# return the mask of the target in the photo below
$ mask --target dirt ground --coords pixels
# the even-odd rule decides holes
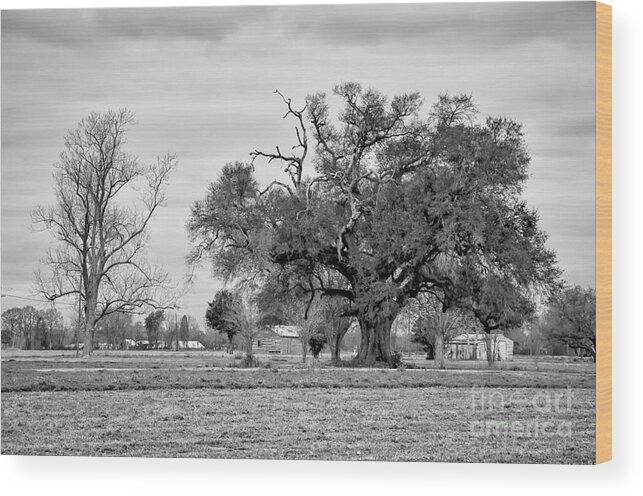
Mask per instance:
[[[546,463],[592,463],[594,458],[595,404],[595,371],[592,363],[549,363],[547,370],[526,370],[515,361],[516,370],[507,367],[494,370],[473,367],[441,371],[432,369],[380,370],[326,368],[323,361],[302,368],[295,357],[282,361],[265,358],[263,369],[238,369],[217,367],[216,356],[206,353],[109,353],[86,359],[60,356],[60,352],[2,352],[2,454],[238,458]]]

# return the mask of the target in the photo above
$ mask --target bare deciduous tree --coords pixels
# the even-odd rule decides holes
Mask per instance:
[[[36,328],[39,316],[39,312],[32,306],[29,305],[21,308],[11,308],[2,313],[2,323],[3,331],[10,334],[10,340],[8,340],[12,345],[16,344],[16,338],[22,342],[22,348],[28,350],[33,349]]]
[[[64,322],[62,313],[53,307],[48,309],[39,311],[39,313],[44,325],[44,333],[41,345],[43,349],[50,349],[54,346],[58,347],[62,346],[62,342],[64,334]]]
[[[144,165],[133,155],[123,150],[128,126],[133,123],[133,113],[127,110],[91,114],[80,122],[75,130],[68,132],[65,141],[65,149],[55,166],[56,204],[38,208],[33,214],[33,221],[43,229],[50,231],[60,245],[48,252],[42,263],[49,269],[48,273],[36,272],[36,289],[51,301],[71,295],[79,295],[84,307],[85,354],[90,354],[93,348],[93,338],[97,322],[113,312],[141,313],[143,307],[165,308],[171,306],[171,299],[167,292],[169,281],[167,273],[149,264],[144,254],[148,239],[147,228],[155,212],[165,201],[164,191],[170,173],[177,163],[175,157],[170,154],[158,158],[156,164]]]

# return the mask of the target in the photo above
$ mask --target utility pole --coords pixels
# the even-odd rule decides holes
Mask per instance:
[[[78,342],[79,330],[81,322],[81,297],[79,292],[78,299],[78,316],[77,323],[75,331],[75,346],[76,353],[75,355],[77,359],[79,355],[79,347]]]
[[[47,347],[50,351],[52,349],[53,329],[53,324],[56,311],[55,310],[55,300],[51,300],[51,315],[49,325],[49,334],[47,338]]]

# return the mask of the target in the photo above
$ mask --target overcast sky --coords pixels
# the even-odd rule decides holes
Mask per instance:
[[[538,209],[551,246],[556,251],[568,282],[594,287],[595,266],[594,167],[594,2],[568,3],[529,3],[255,7],[2,11],[2,35],[1,272],[3,293],[25,296],[32,294],[32,273],[51,241],[48,235],[33,231],[29,214],[37,205],[53,202],[52,166],[63,148],[63,135],[90,112],[127,107],[135,112],[138,124],[130,131],[128,149],[147,162],[170,150],[178,155],[179,165],[168,190],[168,206],[159,212],[152,225],[149,259],[163,264],[178,281],[186,272],[184,258],[189,249],[185,227],[192,202],[205,196],[207,186],[227,161],[247,160],[249,151],[293,144],[292,125],[281,120],[284,105],[273,92],[277,88],[298,103],[310,92],[329,91],[335,83],[352,80],[381,90],[390,96],[407,91],[421,91],[427,111],[439,92],[472,92],[482,114],[506,115],[523,123],[532,160],[526,196],[530,205]],[[204,266],[193,289],[180,301],[181,311],[202,319],[207,302],[219,286]],[[278,167],[265,166],[258,171],[263,181],[280,173]],[[2,310],[29,302],[8,297],[2,299]]]

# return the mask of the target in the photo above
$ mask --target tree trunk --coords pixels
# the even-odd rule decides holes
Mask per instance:
[[[360,325],[361,337],[360,349],[354,361],[360,364],[368,365],[372,365],[378,362],[382,362],[391,363],[392,359],[390,344],[390,337],[391,327],[395,316],[388,316],[377,321],[373,322],[363,316],[358,316],[358,320]]]
[[[495,352],[493,344],[493,336],[489,331],[486,335],[485,340],[487,355],[488,366],[493,368],[495,359]]]
[[[92,317],[85,320],[85,335],[83,351],[83,356],[88,356],[93,354],[94,325]]]
[[[444,337],[441,333],[437,333],[435,337],[434,344],[434,357],[436,365],[441,369],[445,369]]]
[[[96,318],[95,319],[96,301],[90,296],[85,302],[85,335],[83,352],[83,356],[89,356],[93,354],[93,347]]]
[[[338,364],[341,360],[341,347],[343,339],[349,328],[349,324],[345,326],[334,326],[333,330],[326,332],[325,336],[328,343],[329,348],[331,356],[331,362],[334,364]]]
[[[307,360],[307,343],[308,345],[307,339],[303,338],[301,339],[300,339],[302,346],[302,363],[304,363],[305,364]]]
[[[246,356],[250,359],[254,358],[253,357],[253,337],[248,337],[250,338],[246,338]]]
[[[339,333],[334,336],[334,340],[329,341],[329,346],[331,349],[331,359],[333,363],[339,363],[341,359],[341,343],[343,338],[342,334]]]
[[[336,363],[337,362],[336,357],[336,335],[327,333],[325,335],[328,345],[331,357],[331,361],[332,363]]]
[[[594,363],[596,363],[596,349],[594,345],[586,347],[585,346],[585,350],[589,353],[592,358]]]

